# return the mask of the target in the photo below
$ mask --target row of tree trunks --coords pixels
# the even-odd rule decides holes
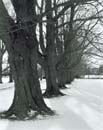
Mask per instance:
[[[66,32],[65,27],[65,25],[62,30],[64,35],[63,37],[63,41],[60,42],[60,41],[58,37],[57,41],[59,41],[59,45],[58,42],[57,42],[56,46],[57,45],[58,56],[57,57],[57,63],[60,67],[61,66],[57,71],[58,76],[58,80],[60,88],[66,88],[65,85],[66,83],[70,83],[69,84],[73,81],[74,77],[73,70],[72,72],[70,67],[68,70],[66,65],[65,67],[65,63],[68,64],[70,64],[71,60],[75,60],[73,59],[72,58],[72,52],[73,46],[72,48],[73,44],[72,41],[73,41],[75,37],[73,29],[73,22],[75,7],[73,3],[71,6],[70,19],[69,28],[67,29],[68,31],[68,33]],[[65,19],[65,16],[64,16],[60,19],[62,19],[62,23],[64,23]],[[67,59],[66,57],[68,56],[68,63],[65,62],[67,62],[66,59]],[[68,53],[68,54],[65,53],[69,52]]]

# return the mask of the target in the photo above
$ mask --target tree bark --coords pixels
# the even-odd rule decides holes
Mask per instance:
[[[18,119],[22,120],[30,117],[31,118],[30,112],[33,110],[34,112],[33,116],[35,116],[38,114],[54,114],[54,113],[51,109],[47,107],[43,99],[42,93],[40,88],[40,84],[38,79],[37,68],[37,62],[38,56],[37,52],[38,48],[36,36],[35,30],[36,32],[36,24],[32,27],[34,18],[36,17],[34,13],[34,1],[32,0],[23,0],[25,1],[17,0],[13,0],[13,2],[17,17],[17,23],[12,22],[11,30],[9,30],[13,32],[8,35],[8,40],[4,38],[4,43],[5,43],[8,50],[10,61],[12,68],[13,78],[14,76],[15,90],[14,99],[12,104],[8,111],[4,112],[2,116],[3,117],[10,118],[14,115],[16,119]],[[5,17],[4,20],[6,20]]]
[[[35,42],[32,38],[32,35],[29,35],[29,42],[24,35],[25,32],[25,36],[27,32],[24,30],[19,30],[21,31],[16,32],[13,45],[11,50],[12,54],[10,58],[12,64],[14,80],[15,84],[15,94],[14,98],[13,103],[9,110],[5,113],[8,118],[14,114],[18,119],[23,119],[29,116],[29,112],[31,112],[31,110],[34,110],[35,114],[44,112],[45,113],[52,114],[53,112],[48,108],[44,102],[40,88],[39,79],[38,81],[37,64],[37,47],[36,40]],[[34,44],[32,47],[28,46],[28,41],[30,45],[33,44]]]
[[[45,97],[53,97],[63,95],[65,95],[61,93],[58,87],[57,78],[55,64],[55,27],[54,22],[52,18],[53,14],[52,15],[52,11],[50,11],[52,5],[52,1],[50,0],[51,1],[46,0],[46,11],[49,11],[49,14],[48,12],[46,17],[48,22],[47,21],[46,31],[47,29],[46,38],[47,44],[46,51],[46,55],[47,53],[45,61],[47,65],[45,68],[46,78],[47,86],[46,90],[44,94]]]
[[[61,89],[66,89],[68,87],[65,86],[67,77],[66,73],[68,73],[64,71],[66,70],[59,70],[58,72],[57,70],[58,83],[58,87]]]
[[[48,66],[48,63],[45,69],[46,79],[46,87],[47,85],[46,90],[44,94],[43,93],[44,97],[51,98],[52,97],[63,96],[64,94],[60,92],[59,87],[58,89],[58,84],[56,78],[55,70],[52,68],[50,67],[52,66]]]

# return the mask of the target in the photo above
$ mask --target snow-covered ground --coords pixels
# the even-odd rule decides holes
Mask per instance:
[[[84,75],[86,76],[81,76],[81,78],[90,79],[103,79],[103,75]]]
[[[55,116],[45,117],[43,118],[39,117],[36,119],[29,121],[18,121],[0,120],[0,130],[103,130],[103,80],[99,79],[76,79],[70,86],[66,85],[70,88],[62,91],[67,94],[66,96],[50,99],[45,99],[45,101],[48,105],[50,107],[54,110],[55,110],[57,114]],[[7,110],[10,105],[12,101],[13,97],[14,88],[13,87],[13,83],[11,84],[5,83],[4,85],[0,85],[0,111]],[[41,83],[43,88],[45,88],[45,81],[42,81]]]

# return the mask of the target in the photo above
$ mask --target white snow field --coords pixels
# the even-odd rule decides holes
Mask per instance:
[[[65,96],[56,98],[49,99],[45,99],[45,101],[49,107],[56,111],[56,115],[54,116],[50,116],[44,117],[38,116],[37,119],[26,121],[12,121],[8,120],[0,119],[0,130],[103,130],[103,80],[99,79],[76,79],[71,85],[67,85],[69,89],[61,90],[68,95]],[[8,83],[4,83],[6,84],[0,85],[0,111],[7,110],[12,102],[14,89],[13,86],[15,85]],[[45,81],[40,82],[45,89]]]

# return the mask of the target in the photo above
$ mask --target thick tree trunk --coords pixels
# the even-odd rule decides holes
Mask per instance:
[[[66,83],[71,84],[71,83],[74,79],[73,73],[70,71],[68,71],[67,74],[67,79]]]
[[[11,117],[12,115],[16,115],[14,116],[19,119],[23,119],[30,116],[29,114],[31,111],[32,109],[34,112],[34,116],[39,113],[39,114],[43,112],[44,113],[49,114],[53,114],[53,112],[48,108],[44,102],[40,88],[40,86],[38,78],[36,60],[37,62],[37,47],[32,47],[32,49],[27,46],[27,44],[28,40],[26,40],[21,31],[17,33],[14,45],[17,44],[17,46],[13,46],[12,55],[12,57],[10,57],[12,65],[13,71],[11,72],[13,72],[15,87],[15,94],[14,98],[13,103],[9,110],[5,113],[6,117]],[[30,40],[29,43],[30,45],[32,42],[32,40],[28,39]]]
[[[36,23],[34,26],[34,19],[36,16],[34,7],[35,1],[31,0],[22,0],[24,1],[18,0],[13,0],[13,2],[17,18],[17,23],[12,22],[12,30],[9,30],[13,32],[14,33],[10,33],[10,36],[8,36],[9,41],[4,39],[3,39],[6,44],[7,49],[10,57],[10,62],[12,66],[12,71],[14,79],[15,86],[15,90],[14,99],[12,104],[8,111],[3,114],[2,117],[11,118],[15,116],[16,119],[23,119],[31,117],[30,112],[33,111],[34,113],[33,117],[34,116],[36,116],[36,114],[42,114],[40,113],[47,114],[54,114],[52,110],[46,106],[46,105],[43,99],[42,94],[40,87],[40,84],[38,79],[37,68],[37,61],[38,57],[37,52],[38,47],[37,42],[36,35],[35,30],[36,32]]]
[[[58,86],[57,75],[56,74],[55,63],[53,62],[54,56],[52,58],[51,52],[50,54],[50,58],[49,56],[46,62],[45,68],[46,80],[46,85],[47,85],[45,93],[43,94],[45,98],[46,97],[48,98],[53,97],[61,96],[65,95],[61,92],[60,91]]]
[[[45,63],[48,65],[45,68],[46,78],[47,86],[46,90],[44,94],[45,97],[53,97],[63,95],[65,95],[61,93],[58,87],[56,74],[55,61],[55,27],[53,19],[53,14],[51,10],[50,12],[50,10],[52,6],[52,2],[53,1],[49,0],[50,1],[46,0],[46,11],[48,11],[48,12],[46,17],[48,22],[47,23],[47,24],[46,31],[47,29],[46,38],[47,43],[46,52],[47,55],[46,56]]]
[[[65,71],[63,70],[59,70],[58,72],[57,70],[58,83],[58,87],[61,89],[66,89],[68,87],[65,86],[67,77],[66,76]]]

